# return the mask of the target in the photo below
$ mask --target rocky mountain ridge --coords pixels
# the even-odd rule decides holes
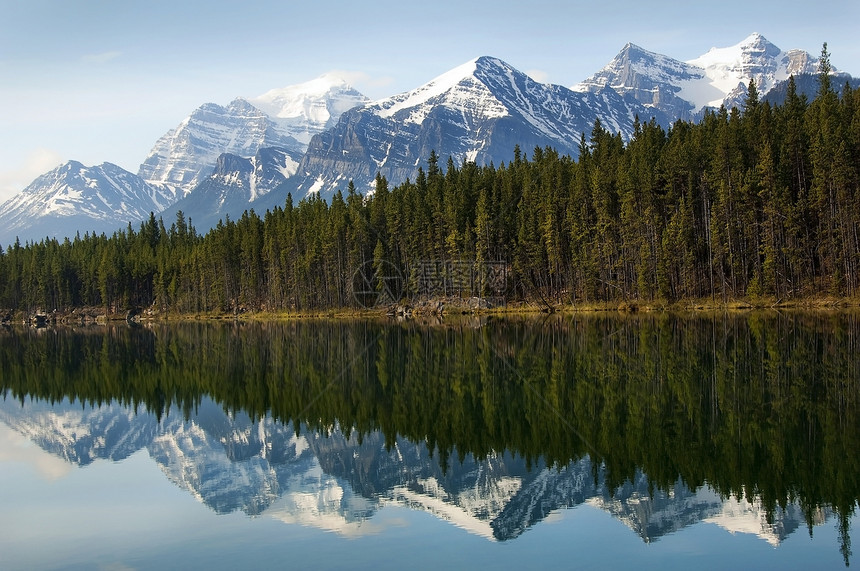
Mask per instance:
[[[432,150],[443,159],[449,156],[458,164],[467,161],[483,164],[509,162],[517,145],[524,149],[551,146],[562,154],[577,155],[581,136],[590,132],[596,119],[607,129],[628,138],[632,135],[636,117],[650,112],[633,99],[610,89],[594,93],[577,93],[561,86],[539,83],[497,58],[480,57],[456,68],[411,91],[356,108],[344,113],[335,127],[313,138],[299,167],[296,187],[299,197],[312,193],[328,197],[351,179],[360,193],[372,192],[375,175],[379,173],[394,184],[415,178]]]
[[[272,90],[254,99],[237,99],[226,106],[205,103],[158,140],[136,175],[113,166],[85,167],[73,161],[39,178],[0,207],[0,243],[69,237],[80,231],[109,232],[146,219],[151,211],[171,216],[181,209],[202,233],[225,216],[238,217],[246,209],[264,210],[284,204],[288,191],[297,200],[314,193],[326,198],[353,181],[358,192],[372,192],[377,172],[394,184],[414,179],[432,150],[440,157],[483,164],[509,162],[517,145],[526,152],[545,145],[575,157],[583,134],[587,137],[597,119],[605,129],[630,138],[635,119],[653,119],[665,126],[678,119],[696,119],[706,107],[742,105],[750,78],[755,80],[761,97],[780,90],[789,74],[815,74],[818,60],[803,50],[784,51],[755,33],[733,47],[713,49],[687,63],[629,44],[604,68],[571,88],[539,83],[497,58],[479,56],[415,89],[373,102],[339,79],[328,75],[296,86]],[[90,168],[93,174],[74,175]]]
[[[70,161],[36,179],[20,193],[0,206],[0,244],[9,245],[19,236],[25,241],[55,238],[61,241],[66,237],[74,237],[76,233],[110,233],[131,223],[136,224],[149,216],[150,212],[161,212],[177,200],[177,190],[173,185],[149,183],[116,165],[106,163],[93,167],[87,167],[76,161]]]
[[[578,92],[596,92],[608,87],[623,94],[629,94],[650,109],[658,109],[671,116],[686,120],[698,119],[705,108],[742,106],[750,80],[754,80],[760,94],[765,94],[792,75],[817,74],[818,60],[803,50],[783,51],[757,32],[737,44],[726,48],[713,48],[698,58],[684,62],[646,50],[629,42],[612,61],[595,74],[571,87]]]

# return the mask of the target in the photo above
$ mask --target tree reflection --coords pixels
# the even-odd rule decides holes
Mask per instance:
[[[501,452],[524,458],[525,463],[563,467],[588,455],[611,491],[645,473],[654,488],[670,491],[680,480],[693,491],[707,484],[721,495],[759,500],[770,515],[797,501],[811,530],[822,505],[838,512],[843,558],[850,558],[849,520],[858,502],[858,387],[860,323],[854,313],[756,313],[748,315],[595,315],[542,319],[483,319],[427,325],[411,321],[305,321],[258,323],[188,323],[139,327],[92,327],[80,329],[7,329],[0,332],[0,388],[7,398],[78,402],[95,405],[117,402],[156,413],[160,422],[170,410],[181,410],[186,419],[209,397],[231,414],[244,413],[257,420],[267,417],[294,428],[327,434],[336,428],[361,439],[379,431],[389,449],[401,438],[426,445],[446,473],[451,461],[480,460]]]

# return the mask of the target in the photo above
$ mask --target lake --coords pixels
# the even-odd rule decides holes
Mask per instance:
[[[43,328],[4,327],[0,331],[0,562],[2,569],[443,568],[843,568],[852,562],[860,490],[860,313],[757,312],[745,314],[597,314],[532,318],[468,318],[449,320],[304,320],[284,322],[207,322]]]

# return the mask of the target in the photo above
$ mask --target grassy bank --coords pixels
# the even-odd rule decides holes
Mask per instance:
[[[294,311],[258,311],[185,313],[149,310],[139,311],[112,311],[98,307],[76,308],[48,313],[16,311],[1,312],[4,324],[31,324],[36,314],[43,316],[48,323],[85,324],[132,321],[159,322],[198,320],[235,320],[264,321],[306,319],[344,319],[397,317],[406,318],[430,316],[479,315],[532,315],[553,313],[565,314],[605,312],[646,312],[747,311],[769,309],[835,310],[860,307],[860,298],[815,297],[783,300],[763,297],[752,297],[725,301],[713,299],[691,299],[669,302],[662,300],[610,302],[560,303],[554,304],[520,300],[497,306],[470,306],[465,299],[449,298],[425,300],[419,304],[405,303],[373,308],[340,308]]]

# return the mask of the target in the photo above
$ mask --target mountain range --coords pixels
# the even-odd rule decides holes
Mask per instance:
[[[581,140],[588,137],[597,120],[606,129],[629,141],[637,121],[653,120],[666,127],[676,120],[696,120],[706,109],[741,105],[750,80],[755,80],[760,96],[783,93],[788,76],[807,78],[817,73],[818,60],[803,50],[782,50],[757,33],[734,46],[714,49],[686,63],[628,43],[601,71],[570,87],[540,83],[497,58],[478,57],[410,91],[372,102],[337,77],[328,75],[300,85],[276,89],[252,99],[237,99],[225,106],[209,103],[202,105],[157,141],[135,175],[108,163],[91,168],[72,161],[40,177],[0,207],[0,243],[70,237],[78,233],[109,233],[149,217],[150,212],[162,215],[167,226],[180,211],[203,233],[226,216],[235,218],[251,207],[260,213],[284,203],[289,192],[295,200],[315,194],[327,199],[352,181],[358,193],[372,193],[377,172],[394,185],[415,178],[433,150],[440,158],[496,165],[513,159],[515,146],[525,151],[546,146],[576,158]],[[834,71],[842,81],[853,79]]]
[[[700,522],[711,522],[731,532],[752,534],[775,546],[803,525],[824,523],[832,513],[823,508],[816,511],[814,522],[807,522],[802,508],[793,501],[768,513],[758,499],[722,496],[706,485],[694,490],[679,481],[669,489],[657,489],[643,471],[617,488],[607,486],[603,467],[596,467],[587,456],[563,466],[550,466],[539,460],[528,461],[508,452],[492,453],[483,459],[453,454],[444,462],[424,445],[399,436],[392,445],[380,431],[359,436],[338,426],[321,432],[276,422],[269,418],[253,420],[244,413],[229,413],[213,401],[204,398],[189,417],[176,409],[161,417],[113,403],[92,407],[66,401],[54,403],[11,399],[0,401],[0,420],[48,452],[80,467],[101,459],[121,462],[139,450],[146,450],[166,478],[220,515],[240,511],[251,516],[265,515],[281,521],[328,530],[347,536],[361,534],[361,525],[386,505],[398,505],[429,513],[460,528],[491,541],[513,540],[557,511],[586,504],[611,514],[648,543]]]

